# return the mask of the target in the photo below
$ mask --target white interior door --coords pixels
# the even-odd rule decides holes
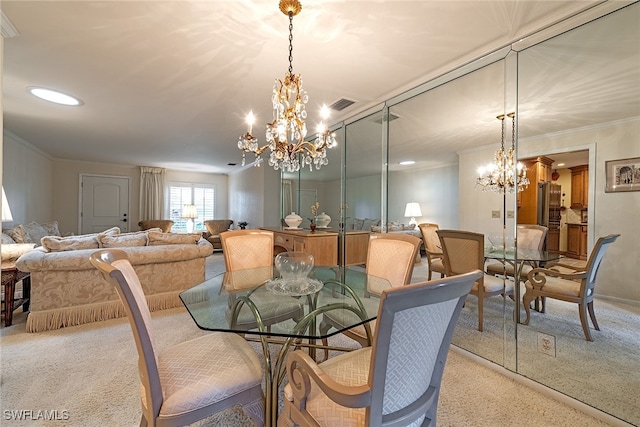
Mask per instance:
[[[81,175],[80,228],[82,234],[97,233],[116,226],[123,232],[128,232],[130,227],[129,218],[129,189],[130,181],[128,177],[85,175]]]

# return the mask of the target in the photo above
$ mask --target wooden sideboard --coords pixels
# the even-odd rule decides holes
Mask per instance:
[[[337,232],[330,229],[311,231],[307,229],[293,230],[276,227],[265,227],[261,229],[272,231],[274,235],[274,245],[279,246],[289,251],[298,251],[310,253],[314,256],[314,263],[318,266],[357,265],[366,263],[368,243],[370,233],[366,231],[346,231],[346,250],[343,256],[342,247],[342,236]]]

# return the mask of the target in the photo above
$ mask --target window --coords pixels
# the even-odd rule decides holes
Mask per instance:
[[[171,183],[169,186],[168,205],[169,213],[169,218],[174,221],[172,231],[177,232],[186,232],[187,228],[187,219],[181,217],[184,205],[192,204],[196,206],[198,216],[194,221],[194,231],[205,231],[204,221],[214,219],[215,207],[215,186],[196,183]]]

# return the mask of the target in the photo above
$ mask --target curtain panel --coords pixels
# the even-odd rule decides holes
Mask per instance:
[[[164,219],[164,198],[166,178],[166,168],[147,167],[141,166],[140,193],[140,220],[151,220]]]

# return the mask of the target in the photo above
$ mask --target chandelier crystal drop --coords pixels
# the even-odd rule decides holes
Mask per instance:
[[[309,97],[303,86],[301,75],[293,73],[292,63],[293,59],[293,17],[301,11],[302,7],[298,0],[281,0],[279,4],[280,10],[289,17],[289,69],[283,80],[275,79],[272,96],[273,122],[266,124],[266,145],[260,147],[257,138],[251,134],[254,117],[251,112],[246,119],[249,126],[248,132],[240,136],[237,147],[242,151],[242,165],[245,166],[245,153],[250,152],[255,154],[254,166],[259,166],[263,163],[262,154],[268,147],[270,151],[268,163],[276,170],[284,170],[290,172],[295,172],[308,165],[310,170],[319,169],[323,166],[328,164],[326,150],[337,145],[335,135],[321,122],[318,128],[317,135],[314,141],[305,141],[307,134],[306,120],[307,116],[306,107]],[[328,109],[323,106],[323,120],[328,117]]]
[[[476,182],[476,186],[480,186],[483,191],[490,191],[504,193],[507,191],[510,193],[522,191],[529,187],[530,182],[526,175],[526,167],[520,162],[515,163],[515,113],[511,112],[506,115],[512,119],[512,140],[511,147],[505,151],[504,143],[505,125],[504,123],[505,115],[500,115],[496,117],[501,121],[502,128],[501,143],[501,147],[495,154],[494,162],[478,169],[478,177]]]

